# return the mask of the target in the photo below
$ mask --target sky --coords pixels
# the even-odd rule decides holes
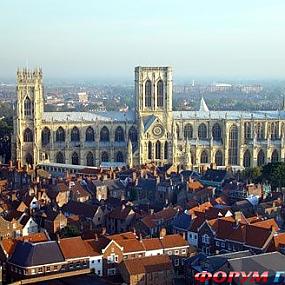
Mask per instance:
[[[104,79],[133,80],[134,66],[161,66],[172,65],[174,72],[174,78],[192,81],[192,79],[203,78],[285,79],[285,0],[279,0],[154,0],[7,0],[0,3],[0,78],[14,78],[17,67],[27,66],[31,68],[41,66],[45,77],[63,79]]]

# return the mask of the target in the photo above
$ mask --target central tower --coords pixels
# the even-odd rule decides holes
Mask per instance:
[[[143,67],[139,66],[135,68],[136,117],[139,127],[139,141],[140,163],[153,162],[159,165],[162,165],[166,163],[172,163],[172,126],[173,122],[172,107],[172,90],[173,86],[172,79],[172,67]]]

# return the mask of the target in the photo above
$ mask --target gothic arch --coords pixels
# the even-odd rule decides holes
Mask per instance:
[[[56,134],[56,142],[64,142],[65,140],[65,132],[64,130],[61,126],[57,129]]]
[[[117,142],[121,142],[125,141],[124,135],[124,131],[122,127],[120,126],[118,126],[115,131],[115,141]]]
[[[72,157],[72,164],[75,165],[79,165],[80,164],[79,161],[79,156],[77,152],[73,152]]]
[[[27,116],[31,116],[33,111],[33,105],[31,99],[27,96],[24,101],[24,115]]]
[[[120,151],[118,151],[116,155],[116,162],[124,162],[124,156],[122,152]]]
[[[80,133],[79,129],[75,126],[71,131],[71,141],[74,142],[79,142],[80,140]]]
[[[159,107],[163,107],[164,99],[163,92],[164,94],[164,84],[162,80],[159,80],[157,83],[157,106]]]
[[[64,164],[65,163],[65,159],[63,153],[62,152],[58,152],[56,156],[56,163],[59,163]]]
[[[150,80],[147,80],[145,83],[145,107],[151,107],[152,103],[151,100],[152,102],[151,98],[152,100],[151,96],[152,92],[152,84]]]
[[[42,145],[43,146],[45,146],[49,144],[50,142],[50,135],[51,133],[49,128],[47,127],[45,127],[42,131],[41,135]]]
[[[202,140],[207,138],[207,125],[206,127],[205,123],[201,123],[198,128],[198,137],[201,141]]]
[[[95,139],[95,134],[94,130],[90,125],[86,130],[85,134],[85,138],[86,142],[93,142]]]
[[[168,159],[168,143],[169,142],[165,141],[164,148],[164,159]]]
[[[103,151],[101,155],[101,162],[108,162],[109,160],[109,156],[107,152],[105,151]]]
[[[205,150],[204,149],[201,153],[200,158],[200,162],[203,163],[208,163],[208,152]]]
[[[223,154],[221,150],[217,150],[217,152],[215,154],[215,164],[218,166],[222,166],[223,164]]]
[[[263,150],[261,148],[258,153],[257,160],[257,166],[261,166],[265,164],[265,155]]]
[[[148,143],[148,159],[150,159],[151,161],[152,157],[152,143],[150,140]]]
[[[89,166],[94,166],[94,156],[92,152],[90,151],[89,151],[86,156],[86,165]]]
[[[193,128],[191,124],[189,123],[185,125],[184,130],[184,139],[187,140],[187,139],[191,140],[193,137]]]
[[[271,158],[271,162],[274,163],[279,161],[279,155],[277,150],[275,149],[272,153]]]
[[[109,131],[107,127],[106,126],[102,127],[102,128],[100,132],[100,141],[103,142],[109,142],[110,138],[109,135]]]
[[[221,132],[221,128],[219,124],[217,123],[215,123],[212,128],[212,134],[213,140],[217,141],[221,140],[221,136],[222,136]]]
[[[232,165],[237,165],[238,163],[238,129],[236,125],[232,125],[229,131],[229,164]]]
[[[24,142],[33,142],[33,133],[31,129],[30,128],[26,128],[24,132],[23,137]]]
[[[157,159],[161,159],[161,142],[158,140],[155,145],[155,158]]]

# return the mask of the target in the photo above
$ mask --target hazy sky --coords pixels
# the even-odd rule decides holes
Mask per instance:
[[[46,78],[76,78],[101,79],[116,78],[132,79],[134,66],[139,65],[173,65],[175,78],[201,78],[206,77],[219,78],[285,78],[285,0],[132,0],[0,0],[0,77],[14,77],[17,66],[25,66],[27,61],[29,67],[42,66]]]

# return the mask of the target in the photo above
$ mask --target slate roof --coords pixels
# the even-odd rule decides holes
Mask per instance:
[[[35,243],[25,242],[18,242],[12,255],[8,262],[23,267],[30,267],[39,265],[56,263],[64,261],[64,258],[58,245],[56,241],[48,241],[44,242]]]
[[[191,224],[191,215],[188,214],[184,212],[175,217],[172,223],[172,226],[175,228],[183,229],[187,230]]]
[[[128,121],[135,122],[135,112],[130,110],[131,111],[123,112],[110,111],[108,112],[54,112],[44,112],[43,115],[43,121],[50,122],[62,122],[66,121],[75,122],[91,122],[95,123],[95,121],[101,121],[108,122],[116,121],[123,122]]]
[[[77,215],[82,216],[93,219],[94,216],[98,208],[98,206],[96,205],[90,205],[90,204],[73,201],[69,201],[67,204],[63,205],[62,209],[64,213],[69,213]]]

